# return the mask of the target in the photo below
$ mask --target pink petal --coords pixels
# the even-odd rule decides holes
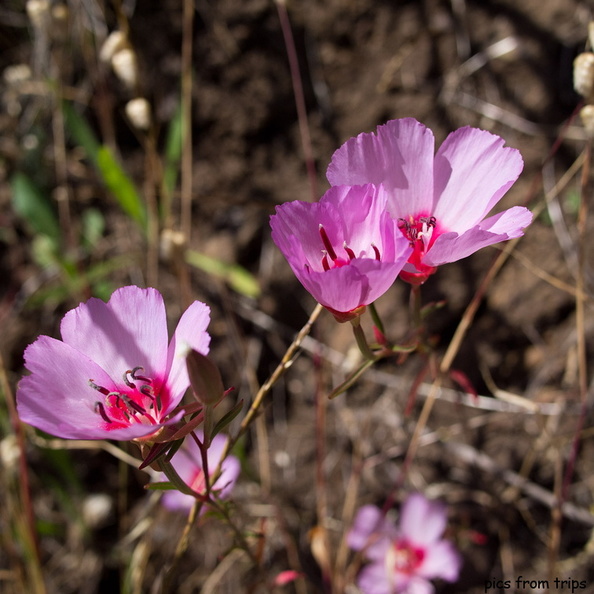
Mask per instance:
[[[383,184],[390,196],[389,209],[393,217],[397,218],[423,211],[431,211],[433,204],[433,174],[434,138],[430,129],[411,118],[390,121],[377,128],[377,133],[364,133],[345,142],[334,154],[327,171],[327,177],[332,186],[341,185]]]
[[[143,374],[149,377],[163,377],[165,372],[168,340],[165,307],[160,293],[154,289],[142,289],[135,286],[126,286],[115,291],[107,304],[100,300],[94,298],[65,314],[61,324],[61,332],[63,341],[87,356],[108,373],[113,381],[120,383],[125,371],[141,365],[144,369]]]
[[[214,489],[218,491],[218,496],[221,498],[225,498],[229,496],[241,472],[241,466],[239,460],[234,456],[228,456],[225,460],[222,465],[221,473],[214,485]]]
[[[161,501],[164,506],[169,510],[174,511],[185,511],[190,510],[196,501],[196,498],[190,495],[186,494],[174,489],[164,491]],[[166,482],[167,478],[163,475],[158,482]]]
[[[461,556],[452,544],[446,541],[440,541],[428,547],[426,554],[418,574],[428,579],[440,578],[450,582],[455,582],[458,578],[462,563]]]
[[[416,546],[421,546],[433,543],[438,540],[445,530],[447,521],[447,514],[445,506],[440,502],[434,501],[430,501],[422,495],[418,493],[414,493],[407,498],[402,507],[399,525],[403,536]]]
[[[435,208],[432,213],[445,229],[461,233],[474,226],[491,210],[517,179],[523,168],[523,161],[520,154],[516,149],[504,147],[505,141],[500,137],[483,130],[469,127],[464,127],[451,133],[440,147],[435,157],[434,174],[434,190]]]
[[[357,581],[357,585],[363,594],[393,594],[398,591],[394,587],[393,582],[387,572],[384,561],[383,560],[376,563],[372,563],[363,568],[359,574]],[[398,590],[401,592],[404,590]]]
[[[172,459],[172,464],[180,477],[189,485],[197,472],[203,469],[200,449],[192,437],[188,436],[182,446]],[[221,474],[213,486],[214,489],[219,491],[217,495],[221,498],[228,497],[240,473],[240,464],[236,457],[228,456],[222,464]],[[191,508],[196,500],[193,496],[170,490],[163,494],[163,503],[169,510],[187,510]],[[228,439],[225,435],[219,434],[213,438],[211,445],[207,452],[207,456],[210,475],[214,472],[220,461]],[[198,438],[203,441],[203,432],[197,431]],[[166,481],[165,475],[161,475],[159,480]]]
[[[167,353],[167,367],[169,374],[168,384],[171,395],[171,401],[165,412],[165,414],[178,405],[189,385],[186,363],[186,355],[191,348],[206,356],[209,351],[210,337],[206,330],[210,321],[210,308],[202,302],[196,301],[189,306],[180,319],[169,346]]]
[[[213,486],[214,489],[219,490],[219,497],[224,498],[229,495],[240,473],[240,464],[236,457],[229,455],[224,461],[221,468],[221,474]],[[207,457],[210,475],[214,472],[219,464],[223,453],[226,448],[228,440],[227,436],[222,434],[217,434],[212,440],[210,446],[207,451]],[[193,462],[193,472],[197,468],[202,469],[202,459],[199,447],[193,438],[188,437],[180,451],[184,449]],[[202,441],[204,438],[202,431],[196,431],[198,438]],[[174,466],[177,470],[177,465],[175,462]],[[172,460],[176,460],[177,454]]]
[[[525,228],[532,222],[532,213],[524,207],[513,207],[507,210],[486,219],[461,235],[454,233],[446,233],[438,237],[433,245],[424,258],[424,263],[433,266],[456,261],[466,257],[484,247],[510,239],[522,236]]]
[[[411,578],[408,582],[406,589],[406,594],[433,594],[435,590],[434,586],[429,582],[424,579],[415,576]]]
[[[104,397],[89,385],[89,379],[109,390],[116,388],[109,376],[93,361],[67,344],[46,336],[41,336],[25,350],[25,364],[31,375],[25,376],[19,384],[17,392],[17,410],[21,420],[46,432],[67,439],[130,439],[151,434],[162,425],[148,425],[134,424],[127,428],[110,430],[104,428],[105,423],[99,413],[95,412],[95,404]]]
[[[391,264],[383,263],[372,260],[353,260],[349,265],[323,272],[294,271],[298,279],[320,304],[339,312],[349,312],[360,306],[372,303],[392,286],[406,260],[403,256],[402,261]]]
[[[365,505],[358,510],[353,523],[352,527],[347,536],[347,543],[350,548],[357,551],[363,550],[368,545],[371,534],[380,531],[384,525],[385,519],[381,510],[377,507],[373,505]]]
[[[392,285],[411,251],[407,241],[399,231],[396,220],[391,219],[385,209],[387,195],[384,188],[368,185],[351,187],[337,186],[330,189],[319,202],[313,204],[296,201],[278,206],[270,220],[273,240],[282,251],[298,279],[319,303],[338,312],[348,312],[374,301]],[[325,271],[322,264],[325,246],[320,234],[320,225],[336,252],[337,257],[345,261],[345,265]],[[374,245],[381,260],[376,259]]]

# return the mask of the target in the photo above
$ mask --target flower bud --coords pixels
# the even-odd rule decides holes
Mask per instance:
[[[583,96],[587,103],[591,103],[594,99],[594,53],[590,52],[585,52],[578,55],[574,61],[574,68],[573,72],[574,76],[574,88],[578,94]]]
[[[28,0],[26,4],[26,12],[34,28],[41,29],[45,27],[48,21],[50,10],[50,4],[49,0]]]
[[[593,139],[594,137],[594,105],[588,104],[583,107],[580,111],[580,116],[586,132],[588,136],[588,138]]]
[[[151,111],[149,103],[145,98],[139,97],[129,101],[125,107],[126,114],[133,126],[139,130],[145,131],[149,129],[151,124]]]
[[[111,33],[104,42],[99,52],[99,57],[101,61],[107,64],[111,62],[111,60],[116,53],[129,45],[126,35],[122,31],[116,30]]]
[[[132,90],[136,89],[138,82],[138,68],[136,55],[133,49],[126,47],[114,53],[111,59],[111,65],[113,70],[116,75],[125,86]]]
[[[213,405],[217,403],[223,398],[225,390],[219,370],[206,356],[194,350],[190,350],[186,359],[187,368],[190,381],[190,385],[197,400],[205,405]]]
[[[181,261],[187,242],[185,235],[183,232],[170,229],[164,229],[161,234],[160,243],[160,254],[163,259],[168,262],[176,262]]]

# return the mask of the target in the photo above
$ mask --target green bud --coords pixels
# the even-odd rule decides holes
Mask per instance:
[[[196,398],[199,402],[205,405],[213,405],[219,402],[224,396],[224,387],[220,372],[216,366],[205,356],[194,350],[192,350],[188,353],[186,361],[191,387]]]

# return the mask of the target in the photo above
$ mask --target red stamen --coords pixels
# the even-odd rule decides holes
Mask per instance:
[[[327,255],[324,255],[323,259],[322,257],[322,262],[321,262],[324,269],[324,271],[328,271],[330,268],[329,264],[328,263]]]
[[[149,384],[153,382],[152,381],[151,379],[147,377],[139,375],[136,373],[140,370],[144,371],[144,368],[141,366],[137,366],[132,369],[130,373],[131,377],[135,380],[138,380],[146,382]]]
[[[372,247],[374,251],[375,257],[376,260],[379,261],[381,260],[381,256],[378,247],[373,244],[372,243]]]
[[[100,402],[99,401],[95,403],[95,412],[100,414],[103,419],[108,423],[112,423],[113,422],[106,413],[104,405]]]
[[[347,247],[346,242],[345,242],[343,247],[349,257],[350,260],[352,260],[356,257],[354,252],[351,248]]]
[[[329,239],[322,225],[320,223],[319,227],[319,231],[322,241],[327,252],[330,257],[333,261],[337,259],[337,256]]]
[[[90,386],[91,387],[104,395],[108,395],[110,391],[105,388],[94,383],[93,379],[89,379],[88,382]]]

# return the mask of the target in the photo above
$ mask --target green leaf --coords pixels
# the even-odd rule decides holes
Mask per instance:
[[[186,255],[186,262],[195,267],[224,280],[237,292],[247,297],[254,298],[260,297],[261,289],[257,279],[251,273],[241,266],[237,264],[228,264],[193,250],[187,250]]]
[[[244,401],[242,399],[229,411],[219,420],[213,429],[211,439],[214,438],[217,434],[234,420],[242,410]]]
[[[146,211],[143,203],[133,183],[118,163],[108,147],[104,146],[100,146],[97,153],[97,162],[99,170],[107,187],[114,196],[118,202],[123,211],[139,224],[144,229],[146,229]]]
[[[159,482],[155,483],[149,483],[145,485],[145,489],[150,490],[177,490],[177,488],[170,482]]]
[[[89,208],[82,213],[82,231],[83,241],[89,252],[94,248],[101,237],[102,237],[105,230],[105,220],[102,213],[97,208]]]
[[[12,203],[15,212],[25,220],[34,233],[42,234],[50,238],[57,247],[60,237],[60,229],[56,213],[49,199],[27,175],[21,172],[16,172],[11,179]]]
[[[46,270],[60,265],[60,262],[56,253],[56,245],[54,241],[46,235],[40,234],[32,238],[31,247],[31,251],[34,262],[42,269]]]
[[[88,156],[100,173],[106,186],[116,199],[124,211],[144,229],[146,229],[146,212],[145,207],[133,183],[118,163],[108,147],[100,144],[93,131],[84,118],[78,114],[71,104],[63,102],[62,106],[66,126],[75,142],[84,149]]]
[[[86,121],[73,107],[69,102],[62,102],[62,109],[66,128],[70,133],[76,144],[82,147],[85,151],[89,159],[98,167],[98,153],[100,144],[91,128]]]
[[[164,195],[170,197],[174,191],[179,173],[183,139],[183,116],[180,104],[170,123],[166,139],[163,180]],[[169,213],[162,213],[166,215]]]

